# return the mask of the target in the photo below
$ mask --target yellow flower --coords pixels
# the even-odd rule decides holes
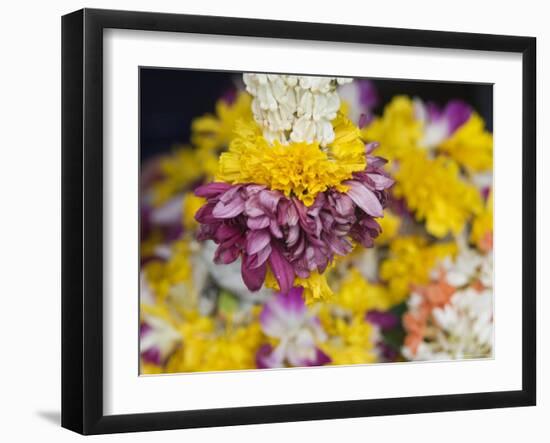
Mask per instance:
[[[326,306],[320,310],[319,316],[324,329],[330,336],[328,340],[320,344],[321,350],[331,357],[331,364],[336,365],[345,365],[371,363],[376,362],[377,358],[375,346],[375,329],[369,322],[365,321],[363,315],[355,315],[350,319],[346,319],[336,315]]]
[[[492,237],[493,233],[493,195],[491,191],[482,212],[474,219],[470,236],[470,241],[475,244],[477,248],[484,252],[487,252],[493,248],[493,241]]]
[[[307,306],[317,301],[326,301],[331,299],[334,295],[326,279],[326,274],[321,274],[316,271],[310,273],[309,277],[305,278],[295,277],[293,286],[300,286],[304,288],[303,296]],[[269,268],[266,274],[265,286],[275,291],[279,291],[280,290],[278,282]]]
[[[171,292],[180,285],[185,286],[181,289],[189,295],[192,295],[192,268],[190,260],[191,254],[190,246],[187,240],[180,240],[172,244],[172,252],[170,257],[166,262],[158,261],[152,261],[146,264],[143,269],[148,283],[151,289],[156,296],[159,303],[163,303]]]
[[[354,314],[363,314],[368,311],[373,309],[382,310],[388,310],[394,303],[392,295],[383,285],[371,283],[360,274],[356,269],[352,268],[344,279],[339,290],[337,292],[334,301],[337,305],[348,310]]]
[[[394,188],[394,195],[399,198],[404,198],[409,208],[414,211],[416,220],[420,222],[425,221],[427,231],[435,237],[442,238],[450,233],[457,235],[463,230],[465,225],[475,215],[479,214],[482,208],[482,201],[479,191],[473,186],[463,181],[460,177],[460,170],[456,162],[451,159],[443,157],[429,159],[426,152],[420,151],[412,151],[399,161],[399,168],[395,173],[396,184]]]
[[[393,303],[399,303],[405,300],[411,290],[412,286],[417,285],[428,284],[430,273],[438,261],[443,259],[448,256],[454,256],[456,253],[456,245],[453,243],[437,243],[430,246],[425,238],[418,236],[409,236],[407,237],[398,237],[390,244],[389,257],[382,262],[380,269],[380,278],[386,282],[393,298]]]
[[[493,166],[493,135],[484,129],[484,121],[478,114],[473,113],[467,122],[463,125],[448,139],[441,143],[439,150],[447,154],[468,170],[472,172],[478,172],[491,170]]]
[[[304,289],[303,295],[307,306],[317,301],[325,301],[330,300],[333,296],[333,292],[329,286],[325,274],[321,274],[316,271],[310,273],[309,278],[302,278],[296,277],[294,284],[297,286],[302,286]]]
[[[378,246],[387,245],[391,240],[397,236],[401,225],[401,218],[396,215],[387,209],[384,213],[384,217],[377,219],[377,221],[381,227],[382,231],[380,235],[375,239],[375,244]]]
[[[333,122],[335,133],[335,140],[325,149],[321,148],[318,143],[294,143],[283,145],[277,142],[272,146],[264,138],[259,128],[253,121],[237,123],[235,139],[231,142],[229,151],[221,155],[217,179],[233,184],[242,183],[253,183],[265,185],[272,189],[284,192],[286,196],[295,196],[308,206],[313,203],[317,194],[332,187],[343,192],[348,189],[342,182],[352,177],[353,172],[364,170],[366,165],[365,149],[360,137],[360,131],[351,122],[340,114]]]
[[[191,192],[186,194],[183,200],[183,225],[186,229],[190,230],[194,230],[198,227],[198,223],[195,219],[195,215],[199,208],[203,206],[206,201],[204,198],[195,196],[194,193]]]
[[[398,160],[408,153],[412,150],[417,149],[423,134],[423,127],[421,122],[416,119],[412,100],[406,96],[396,96],[385,108],[382,117],[376,118],[366,127],[362,129],[362,135],[365,140],[369,142],[377,142],[381,145],[374,151],[378,155],[391,161]]]
[[[184,338],[182,347],[171,356],[166,366],[166,372],[173,373],[181,372],[204,371],[238,370],[256,368],[255,359],[256,352],[264,339],[259,323],[255,322],[248,325],[235,327],[231,326],[221,331],[216,331],[210,318],[200,316],[198,321],[188,321],[182,324],[181,328]]]
[[[245,92],[240,92],[234,102],[229,104],[223,99],[218,100],[216,104],[216,115],[208,114],[193,120],[192,125],[192,135],[191,140],[193,145],[210,152],[224,148],[228,146],[232,138],[236,122],[241,119],[248,120],[252,118],[251,104],[252,100],[249,94]]]
[[[162,174],[162,178],[153,184],[154,205],[161,205],[196,181],[204,175],[204,163],[199,157],[194,149],[189,146],[184,146],[176,149],[173,153],[164,156],[160,161],[160,169]]]

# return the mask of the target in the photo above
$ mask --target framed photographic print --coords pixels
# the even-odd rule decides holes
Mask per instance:
[[[536,397],[536,274],[535,38],[230,18],[84,9],[62,17],[62,167],[63,175],[62,426],[84,434],[92,434],[535,405]]]

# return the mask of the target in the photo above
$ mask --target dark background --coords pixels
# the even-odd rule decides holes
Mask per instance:
[[[174,145],[189,142],[190,128],[192,119],[215,110],[215,103],[223,94],[232,89],[240,77],[240,73],[156,68],[140,68],[140,130],[141,160],[147,159],[155,154],[167,151]],[[492,132],[493,122],[493,85],[468,83],[372,79],[378,91],[379,104],[374,110],[376,114],[380,114],[384,106],[396,95],[403,94],[444,105],[448,100],[459,98],[470,104],[485,120],[488,129]]]

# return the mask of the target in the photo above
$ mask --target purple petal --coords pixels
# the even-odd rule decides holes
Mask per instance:
[[[218,243],[222,243],[236,236],[241,236],[241,231],[237,227],[223,223],[217,229],[214,235],[214,240]]]
[[[248,218],[247,223],[248,228],[252,229],[253,230],[258,230],[266,228],[270,225],[270,221],[269,217],[265,216],[260,216],[258,217],[252,217]]]
[[[373,150],[377,148],[379,145],[379,143],[377,142],[371,142],[365,145],[365,151],[367,155],[371,154]]]
[[[232,185],[226,183],[218,182],[214,182],[207,184],[203,185],[196,188],[194,192],[196,196],[207,198],[212,198],[217,196],[225,192],[230,189]]]
[[[265,263],[268,259],[272,251],[271,245],[267,245],[267,246],[256,254],[250,257],[249,261],[247,265],[250,269],[255,269],[259,267]]]
[[[277,210],[277,205],[282,196],[282,194],[276,191],[263,190],[259,194],[259,200],[261,205],[271,214],[275,214],[276,208]]]
[[[349,187],[347,194],[354,202],[358,206],[366,213],[374,217],[383,217],[383,208],[380,202],[374,193],[361,183],[356,181],[351,180],[343,183]]]
[[[293,202],[285,199],[279,205],[277,221],[278,221],[279,225],[284,226],[284,225],[293,226],[297,224],[299,220],[298,212]]]
[[[202,224],[210,224],[215,223],[220,221],[217,218],[213,216],[212,212],[215,205],[214,203],[208,203],[199,208],[199,209],[195,214],[195,220]]]
[[[228,247],[219,246],[216,251],[214,257],[214,262],[217,264],[229,264],[234,262],[240,255],[240,249],[236,247]]]
[[[246,236],[247,240],[246,248],[247,254],[252,255],[257,253],[266,247],[270,243],[271,237],[267,230],[256,230],[252,231],[249,231]]]
[[[281,293],[286,294],[292,288],[294,280],[294,272],[292,266],[284,256],[277,245],[273,245],[272,252],[269,259],[269,263],[272,271],[279,285],[280,291]]]
[[[245,207],[245,212],[247,216],[252,217],[260,217],[265,215],[265,212],[261,206],[258,193],[251,196],[246,200]]]
[[[148,324],[144,322],[141,322],[139,328],[139,337],[141,338],[151,332],[153,328]]]
[[[244,211],[244,200],[240,196],[236,196],[233,200],[230,201],[226,204],[220,200],[213,209],[212,214],[216,217],[224,219],[233,218],[240,214]]]
[[[287,246],[292,246],[298,241],[300,233],[300,229],[299,226],[295,225],[289,228],[288,233],[286,238],[286,242]]]
[[[366,115],[368,114],[362,113],[360,116],[358,124],[359,128],[364,128],[369,122],[369,116]]]
[[[394,180],[381,174],[370,173],[366,175],[374,182],[375,188],[377,190],[382,190],[386,189],[390,187],[394,184]]]
[[[152,347],[147,350],[141,353],[141,356],[144,362],[153,364],[157,365],[161,365],[162,362],[160,349],[157,347]]]
[[[338,193],[334,193],[334,206],[338,214],[344,216],[349,216],[353,215],[354,209],[353,202],[350,197],[344,194]]]
[[[255,359],[257,368],[262,369],[271,368],[272,366],[269,358],[273,350],[272,346],[269,344],[264,344],[257,350]]]
[[[305,306],[305,302],[303,296],[304,287],[292,287],[286,295],[280,293],[276,295],[276,300],[286,311],[294,313],[300,315],[304,315],[307,311]]]
[[[453,133],[469,119],[472,113],[472,109],[469,105],[464,102],[460,100],[453,100],[448,102],[443,113],[448,123],[449,130],[451,134]]]
[[[283,234],[276,220],[275,219],[271,219],[270,224],[270,231],[273,236],[277,238],[282,238],[283,236]]]
[[[377,105],[379,99],[377,90],[372,81],[367,79],[358,79],[354,81],[359,91],[359,101],[363,106],[364,108],[371,109]]]
[[[253,269],[248,266],[249,265],[248,261],[250,260],[247,256],[242,260],[241,269],[241,274],[244,282],[248,289],[253,292],[259,290],[262,286],[265,280],[267,268],[267,263]]]
[[[320,349],[318,347],[316,350],[316,356],[314,360],[309,362],[308,366],[319,366],[327,364],[331,362],[332,361],[330,357]]]

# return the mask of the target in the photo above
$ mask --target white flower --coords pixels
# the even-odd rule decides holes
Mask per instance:
[[[492,271],[493,267],[492,260],[492,253],[482,254],[475,249],[469,248],[466,244],[466,242],[462,237],[458,239],[459,243],[459,253],[454,260],[448,257],[440,263],[440,267],[435,268],[431,274],[432,278],[437,278],[441,268],[445,271],[446,277],[446,281],[453,286],[458,288],[466,285],[477,279],[481,280],[482,284],[486,287],[492,287]]]
[[[277,141],[283,144],[294,142],[304,142],[311,143],[315,141],[325,146],[334,140],[334,133],[331,122],[336,116],[341,103],[336,89],[337,85],[349,83],[351,79],[328,77],[302,76],[296,76],[272,74],[244,74],[243,78],[247,91],[253,96],[252,109],[255,120],[262,128],[264,137],[271,143]]]
[[[442,306],[431,307],[431,318],[428,322],[423,339],[418,346],[415,353],[408,345],[402,349],[403,355],[410,360],[441,360],[471,358],[479,358],[491,356],[493,347],[493,292],[492,285],[493,265],[492,254],[481,254],[475,250],[467,247],[463,244],[459,254],[454,261],[448,259],[444,261],[433,275],[434,280],[442,267],[444,269],[446,282],[456,288],[448,303]],[[412,293],[408,301],[409,312],[416,316],[427,306],[424,297],[419,293]]]

